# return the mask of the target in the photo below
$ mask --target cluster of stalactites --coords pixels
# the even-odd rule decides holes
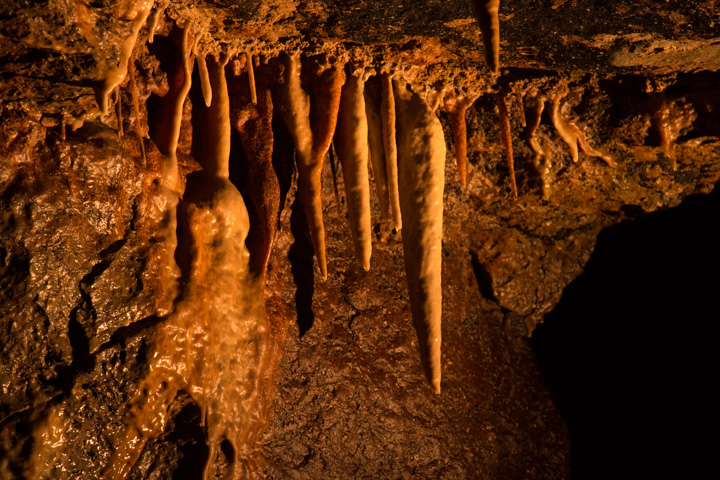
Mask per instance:
[[[140,455],[147,440],[164,432],[170,408],[180,390],[188,393],[200,407],[210,451],[205,470],[205,478],[216,478],[213,466],[223,441],[228,441],[236,454],[229,457],[231,468],[226,477],[241,478],[260,475],[252,458],[240,454],[255,441],[264,417],[278,335],[272,334],[263,310],[262,280],[275,234],[280,193],[277,178],[272,168],[272,102],[269,89],[255,90],[252,55],[243,56],[250,84],[240,89],[228,66],[232,53],[207,54],[198,48],[199,37],[191,26],[171,28],[163,42],[177,51],[159,63],[167,77],[167,92],[154,99],[153,115],[148,115],[149,134],[157,148],[153,164],[159,177],[158,188],[152,191],[157,208],[163,210],[152,239],[159,243],[155,248],[164,253],[153,259],[168,266],[169,283],[179,284],[175,253],[183,269],[182,293],[160,323],[148,333],[148,370],[131,402],[125,430],[118,433],[113,454],[102,474],[103,478],[125,478]],[[70,472],[63,464],[69,418],[63,417],[63,406],[51,409],[44,426],[37,429],[28,477],[47,478],[59,469]],[[136,131],[143,143],[132,49],[153,2],[139,2],[143,8],[134,17],[131,38],[126,39],[120,70],[112,69],[96,91],[99,108],[109,115],[109,94],[115,88],[116,96],[126,75],[133,98]],[[198,65],[204,106],[193,105],[192,154],[203,169],[188,177],[184,193],[177,158],[186,102],[189,96],[194,65]],[[233,126],[241,137],[250,175],[255,177],[245,199],[229,180],[230,143]],[[150,18],[148,41],[153,41],[159,14],[156,10]],[[117,104],[118,133],[122,135],[121,105]],[[252,240],[248,235],[251,220],[257,231]],[[232,97],[227,86],[232,82],[235,88]],[[251,216],[245,207],[248,203],[254,207]]]
[[[370,269],[372,249],[372,229],[369,169],[373,170],[382,221],[391,220],[394,229],[402,232],[412,314],[420,342],[423,364],[435,391],[440,392],[441,243],[442,235],[442,195],[444,183],[445,144],[440,122],[429,106],[400,80],[393,81],[389,74],[370,77],[361,69],[354,70],[328,66],[315,70],[315,76],[308,84],[316,86],[317,91],[308,93],[302,87],[301,75],[302,65],[299,55],[284,55],[280,56],[283,67],[279,109],[295,145],[295,155],[298,172],[298,194],[303,202],[321,275],[326,278],[327,272],[322,215],[321,174],[324,159],[332,144],[342,167],[351,236],[357,259],[365,271]]]
[[[441,103],[449,114],[460,182],[464,188],[468,177],[466,112],[478,97],[451,91],[435,92],[430,106],[401,80],[386,73],[372,76],[362,69],[353,70],[341,65],[317,64],[312,67],[313,78],[301,80],[302,62],[299,54],[281,54],[261,79],[265,84],[259,94],[255,83],[254,58],[249,52],[211,55],[200,49],[199,34],[191,41],[191,27],[186,27],[176,42],[183,62],[168,73],[168,91],[159,104],[161,121],[149,126],[151,135],[163,156],[162,171],[166,186],[172,191],[179,191],[176,153],[184,103],[189,91],[193,66],[197,65],[203,102],[210,112],[207,123],[230,122],[240,135],[251,166],[248,173],[263,178],[262,182],[249,182],[254,206],[250,215],[254,228],[247,241],[257,243],[260,254],[251,256],[251,270],[261,276],[267,264],[275,235],[279,190],[272,166],[272,111],[280,114],[293,140],[298,177],[298,194],[304,206],[320,274],[325,279],[328,273],[322,207],[322,168],[332,145],[342,166],[351,236],[357,259],[366,271],[371,266],[372,240],[370,167],[373,175],[382,221],[387,221],[405,237],[425,238],[424,231],[431,228],[442,230],[442,209],[422,218],[404,211],[412,208],[406,196],[419,194],[412,182],[417,181],[401,163],[440,163],[440,148],[428,145],[442,138],[442,130],[434,112]],[[591,147],[580,129],[561,115],[560,96],[530,100],[531,121],[525,128],[525,136],[539,166],[546,155],[533,137],[547,103],[554,128],[570,148],[572,159],[578,161],[578,144],[587,154],[600,157],[610,164],[613,159]],[[131,34],[123,45],[121,62],[96,89],[99,107],[107,113],[109,91],[120,86],[126,71],[130,73],[131,89],[135,93],[132,50],[142,26],[149,18],[150,28],[148,39],[152,41],[161,11],[151,11],[152,1],[137,2]],[[223,69],[230,59],[245,65],[248,82],[246,102],[242,108],[229,108],[230,118],[215,118],[212,112],[221,110],[216,97],[219,86],[213,87],[210,70]],[[414,285],[425,281],[409,277],[440,271],[440,267],[409,269],[429,249],[440,248],[440,236],[432,245],[405,249],[405,259],[414,321],[420,335],[420,325],[440,322],[420,320],[424,311],[441,311],[440,305],[419,307],[414,304],[431,297],[440,303],[440,297],[412,291]],[[499,45],[498,0],[473,3],[485,39],[488,65],[495,74],[499,66]],[[229,148],[229,136],[200,143],[206,147],[193,147],[194,156],[204,159],[202,163],[205,172],[227,180],[230,171],[224,159]],[[501,139],[506,151],[513,197],[518,195],[514,172],[511,125],[505,94],[497,94],[497,101]],[[424,362],[435,389],[439,388],[439,353],[422,352]],[[417,119],[402,116],[412,103],[414,114],[428,121],[408,130],[406,123],[414,124]],[[437,333],[432,341],[420,340],[424,345],[439,345],[439,326],[425,329]],[[140,136],[138,102],[133,94],[137,129]],[[414,135],[415,141],[402,148],[403,135]],[[420,148],[434,152],[426,159],[415,150]],[[520,112],[524,118],[524,104],[518,94]],[[207,131],[230,131],[223,127]],[[423,130],[433,129],[433,134],[423,134]],[[542,178],[548,191],[550,182]],[[428,168],[437,175],[438,168]]]
[[[181,208],[185,231],[194,244],[186,246],[193,261],[183,297],[156,333],[156,350],[150,362],[150,373],[144,381],[145,394],[133,400],[133,418],[106,474],[119,479],[128,473],[147,439],[164,431],[167,412],[178,390],[193,391],[206,419],[212,460],[223,438],[237,448],[249,435],[240,424],[256,414],[260,378],[270,363],[271,352],[261,308],[243,304],[263,278],[275,239],[280,192],[273,166],[273,113],[279,113],[294,143],[298,180],[298,195],[303,204],[321,277],[328,277],[321,182],[326,155],[335,151],[342,167],[350,229],[354,251],[362,269],[370,270],[372,253],[371,170],[381,218],[402,235],[404,259],[413,322],[418,336],[422,363],[434,392],[441,393],[442,241],[446,148],[442,126],[435,112],[441,103],[449,116],[460,183],[464,189],[468,176],[466,113],[478,97],[453,91],[433,92],[430,104],[399,78],[386,73],[370,75],[363,69],[331,64],[313,65],[311,78],[302,81],[301,54],[281,54],[272,67],[259,73],[257,88],[254,66],[260,66],[257,58],[249,53],[201,51],[199,37],[190,26],[169,32],[182,61],[166,67],[168,90],[158,103],[149,132],[161,155],[160,171],[167,214],[168,261],[173,261],[178,197],[182,194],[177,154],[185,103],[190,93],[193,68],[197,65],[203,105],[193,123],[193,155],[202,167],[200,178],[189,182]],[[582,129],[562,113],[562,95],[529,97],[527,124],[523,95],[516,93],[525,139],[532,152],[547,197],[552,185],[549,155],[535,137],[544,110],[576,163],[580,149],[613,165],[613,158],[590,145]],[[144,160],[143,133],[132,54],[142,26],[149,22],[148,42],[152,43],[163,10],[152,10],[154,0],[135,0],[129,10],[130,34],[123,42],[119,61],[94,88],[100,112],[110,113],[109,95],[115,90],[118,128],[122,130],[119,88],[127,78],[133,102],[136,131]],[[499,72],[499,0],[472,0],[483,36],[487,63],[493,75]],[[231,127],[238,133],[248,164],[249,180],[244,199],[230,181]],[[513,197],[519,196],[514,174],[511,122],[506,93],[496,94],[501,140],[506,153]],[[653,120],[659,129],[663,150],[674,161],[674,143],[681,127],[668,121],[670,107],[662,102]],[[237,355],[254,344],[254,353],[236,361],[243,364],[245,377],[210,350],[218,346]],[[219,394],[204,370],[209,367],[218,375],[230,379]],[[244,87],[229,61],[244,65]],[[238,276],[234,291],[222,285],[233,275]],[[218,319],[227,323],[236,334],[227,337]],[[214,227],[225,222],[229,227],[220,232]],[[193,335],[203,339],[189,342]]]
[[[526,123],[522,94],[518,93],[518,102],[524,135],[528,145],[534,153],[533,162],[542,180],[543,197],[548,198],[552,191],[551,162],[549,157],[534,137],[536,131],[540,124],[540,119],[546,104],[549,103],[550,117],[553,125],[560,137],[570,148],[571,157],[574,162],[578,162],[578,144],[586,154],[600,158],[610,166],[614,165],[613,159],[607,154],[590,146],[584,133],[576,124],[563,118],[560,112],[562,95],[557,95],[550,98],[534,98],[530,99],[531,117],[530,125]],[[473,11],[482,35],[487,66],[493,75],[498,75],[500,67],[500,33],[499,14],[500,0],[472,0]],[[467,104],[460,99],[451,98],[449,106],[459,172],[461,183],[464,188],[466,180],[466,145],[464,115]],[[519,197],[515,176],[510,119],[505,94],[501,92],[497,97],[497,103],[501,138],[506,154],[513,198]],[[673,127],[663,115],[660,109],[654,120],[659,126],[663,150],[671,159],[674,168],[676,168],[673,140],[666,140],[672,137]]]

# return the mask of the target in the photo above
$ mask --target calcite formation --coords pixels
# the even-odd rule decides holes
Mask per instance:
[[[581,271],[600,229],[631,214],[673,206],[689,193],[708,191],[720,175],[718,76],[710,27],[697,28],[694,52],[706,59],[674,68],[666,63],[610,54],[591,62],[587,51],[616,52],[637,33],[631,27],[591,22],[589,2],[555,2],[548,8],[513,1],[428,2],[409,9],[390,2],[351,2],[343,8],[321,2],[218,2],[132,0],[119,3],[51,2],[46,12],[22,7],[2,16],[2,165],[0,169],[3,348],[0,352],[0,478],[151,478],[181,470],[202,478],[323,477],[474,477],[519,478],[537,465],[533,478],[563,478],[567,473],[567,441],[523,339],[558,301],[563,288]],[[531,33],[522,21],[541,7],[549,22]],[[682,9],[704,26],[711,16],[698,1]],[[650,28],[653,11],[638,6],[639,28]],[[563,13],[584,22],[577,32],[564,30]],[[388,462],[375,453],[388,448],[404,459]],[[513,349],[519,366],[496,368]],[[530,460],[504,461],[494,449]],[[557,455],[535,448],[549,438]],[[522,434],[532,423],[548,430]],[[506,438],[523,438],[515,451]],[[524,426],[508,427],[513,416]],[[355,445],[338,453],[338,444]]]
[[[406,271],[413,317],[419,340],[421,354],[428,378],[436,393],[441,392],[441,363],[442,263],[441,255],[443,218],[443,198],[446,149],[441,124],[424,101],[416,94],[409,92],[404,82],[398,80],[394,86],[397,111],[398,172],[401,210],[404,221],[403,236],[403,245]]]
[[[488,67],[492,73],[497,74],[500,66],[499,58],[500,48],[500,35],[499,14],[500,0],[473,0],[473,5],[478,24],[482,32],[486,60]]]

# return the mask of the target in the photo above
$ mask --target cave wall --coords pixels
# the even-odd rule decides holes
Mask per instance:
[[[313,478],[569,478],[569,438],[562,419],[544,385],[526,337],[560,299],[563,289],[581,272],[603,227],[677,204],[689,194],[710,192],[719,175],[717,2],[576,1],[502,2],[500,75],[488,71],[480,33],[469,2],[422,2],[411,7],[397,2],[83,2],[7,3],[0,12],[2,126],[1,223],[0,475],[7,478],[198,477],[208,472],[230,477]],[[442,251],[443,389],[436,396],[423,374],[404,271],[402,237],[382,215],[376,192],[371,191],[372,265],[367,273],[355,258],[343,169],[323,166],[321,200],[326,229],[328,276],[323,280],[313,257],[313,240],[299,193],[294,140],[283,116],[289,105],[282,89],[283,52],[301,52],[303,87],[315,102],[328,92],[313,68],[339,67],[348,76],[362,70],[371,84],[385,73],[407,82],[412,93],[436,109],[447,143]],[[157,131],[166,119],[161,106],[175,89],[190,58],[226,54],[230,109],[249,104],[246,51],[255,59],[255,85],[272,99],[271,136],[230,131],[229,178],[248,206],[250,258],[255,254],[253,225],[277,225],[261,294],[253,286],[220,302],[218,290],[239,268],[193,278],[200,265],[224,266],[225,259],[196,260],[214,248],[195,247],[209,233],[195,232],[187,209],[199,204],[210,163],[203,134],[211,129],[197,59],[187,100],[180,103],[176,157],[177,181],[169,182],[168,155]],[[262,332],[254,358],[237,339],[223,310],[244,295],[264,299],[264,312],[249,312]],[[464,186],[457,162],[453,99],[471,98],[466,115],[468,170]],[[231,411],[243,389],[239,385],[205,396],[240,371],[252,377],[252,405]],[[244,142],[247,135],[272,148],[271,169],[259,174]],[[278,188],[278,222],[259,216],[269,171]],[[214,340],[190,342],[182,357],[162,354],[178,343],[167,332],[179,329]],[[503,139],[510,139],[515,157],[511,169]],[[112,102],[103,114],[104,92]]]

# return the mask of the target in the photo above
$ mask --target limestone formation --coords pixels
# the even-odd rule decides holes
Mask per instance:
[[[603,227],[677,204],[691,193],[708,193],[720,176],[720,80],[713,2],[690,1],[664,9],[640,1],[574,2],[462,1],[416,3],[352,1],[342,7],[320,2],[72,1],[32,5],[12,0],[0,20],[0,354],[0,478],[352,478],[570,478],[568,431],[538,371],[527,337],[560,300],[564,287],[580,274]]]

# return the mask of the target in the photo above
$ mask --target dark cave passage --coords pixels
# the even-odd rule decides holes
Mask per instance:
[[[689,197],[677,208],[609,228],[599,236],[596,248],[582,275],[566,288],[561,301],[534,333],[533,345],[544,376],[569,427],[572,444],[572,470],[574,479],[665,479],[720,478],[720,301],[720,187],[711,194]]]

